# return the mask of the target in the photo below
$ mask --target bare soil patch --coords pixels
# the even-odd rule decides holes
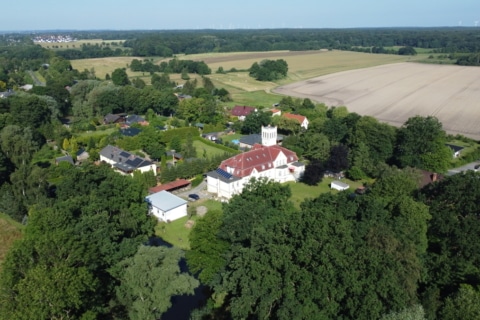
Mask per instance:
[[[445,130],[453,134],[461,134],[475,139],[480,140],[480,127],[478,123],[480,116],[480,68],[445,65],[435,65],[412,63],[398,63],[335,73],[275,88],[274,92],[286,95],[305,98],[324,103],[329,106],[345,106],[352,112],[356,112],[362,115],[370,115],[381,121],[400,126],[409,118],[416,115],[427,116],[436,116],[442,123]]]

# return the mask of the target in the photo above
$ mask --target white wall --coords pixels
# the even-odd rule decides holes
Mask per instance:
[[[185,204],[166,212],[165,212],[160,209],[156,207],[152,206],[151,210],[151,214],[153,214],[159,221],[163,221],[166,222],[167,220],[172,221],[176,220],[185,216],[187,216],[187,205],[185,202]]]

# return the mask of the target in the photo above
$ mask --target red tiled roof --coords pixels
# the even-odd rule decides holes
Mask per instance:
[[[256,108],[255,107],[245,106],[236,106],[232,109],[231,114],[233,116],[238,116],[236,117],[242,116],[246,116],[252,112],[255,111]]]
[[[219,167],[223,170],[233,174],[235,176],[243,178],[250,175],[254,169],[259,172],[265,171],[274,168],[274,162],[281,152],[287,157],[287,163],[298,161],[297,155],[292,151],[277,145],[267,147],[256,143],[251,150],[245,152],[223,161],[222,162]],[[233,172],[226,167],[234,168]]]
[[[191,182],[187,180],[183,179],[180,179],[175,181],[160,185],[160,186],[153,187],[149,189],[149,193],[153,194],[161,191],[167,191],[181,187],[183,187],[189,185]]]
[[[292,114],[288,113],[284,113],[283,116],[287,118],[296,120],[300,122],[301,125],[304,121],[305,121],[306,117],[301,115]]]

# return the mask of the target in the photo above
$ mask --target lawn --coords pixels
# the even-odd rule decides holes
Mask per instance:
[[[0,212],[0,269],[7,252],[15,240],[20,239],[22,236],[24,226],[17,222],[13,220],[8,216]]]
[[[194,146],[197,152],[197,157],[203,157],[204,154],[211,158],[212,156],[223,155],[226,151],[223,150],[210,145],[206,144],[199,140],[194,140],[193,142],[193,146]]]
[[[155,234],[162,239],[176,247],[186,250],[190,250],[189,235],[192,230],[184,226],[189,219],[195,221],[201,219],[195,214],[196,207],[201,205],[207,207],[208,211],[217,210],[221,210],[222,203],[212,200],[202,199],[195,202],[189,202],[188,212],[188,216],[174,221],[169,223],[159,222],[155,228]]]
[[[297,209],[303,201],[308,198],[317,198],[320,194],[329,192],[333,193],[337,193],[340,191],[331,190],[329,186],[331,182],[336,179],[330,178],[325,178],[316,186],[310,186],[303,183],[297,182],[290,182],[286,183],[290,186],[292,193],[291,201],[296,205]],[[351,187],[345,192],[353,192],[360,186],[362,186],[365,181],[352,181],[348,179],[342,179],[342,182],[347,183]]]

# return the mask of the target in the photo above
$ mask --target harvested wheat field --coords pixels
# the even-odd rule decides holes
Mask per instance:
[[[291,84],[278,87],[274,91],[281,94],[298,97],[305,98],[324,103],[328,106],[346,106],[349,111],[364,115],[370,115],[381,121],[400,126],[410,117],[417,115],[426,116],[431,115],[437,117],[443,124],[444,129],[451,134],[461,134],[465,136],[480,140],[480,68],[445,65],[436,65],[413,63],[397,63],[368,68],[335,73]]]

